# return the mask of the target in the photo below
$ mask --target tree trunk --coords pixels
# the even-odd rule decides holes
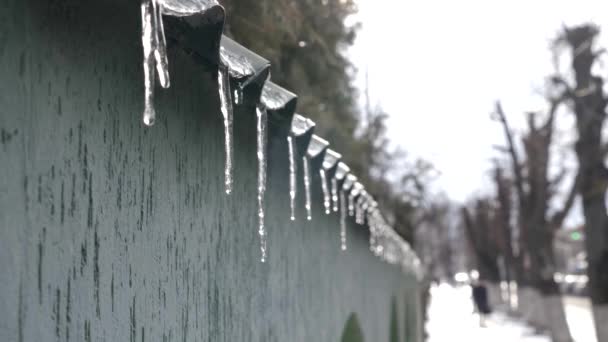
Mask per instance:
[[[595,324],[597,340],[599,342],[608,341],[608,305],[597,305],[593,304],[593,312]]]
[[[608,186],[608,171],[604,164],[607,148],[602,138],[602,129],[606,116],[606,108],[608,100],[603,91],[604,82],[602,78],[592,74],[591,69],[600,54],[594,51],[594,40],[600,32],[596,25],[587,24],[565,30],[563,38],[571,48],[572,64],[576,81],[576,89],[571,91],[577,120],[578,139],[575,150],[579,164],[580,192],[582,198],[585,221],[585,242],[587,251],[589,290],[592,302],[598,342],[608,341],[608,218],[606,211],[606,190]],[[565,81],[556,81],[567,86]]]
[[[571,336],[569,330],[562,301],[561,295],[558,294],[554,295],[547,295],[543,296],[544,310],[547,314],[547,322],[551,337],[552,342],[571,342],[573,341]]]
[[[586,237],[585,242],[587,251],[588,271],[589,281],[588,285],[593,307],[593,311],[597,337],[598,342],[608,341],[608,236],[608,218],[604,201],[605,190],[597,191],[601,192],[601,196],[597,195],[593,196],[583,196],[583,204],[586,223],[585,224],[585,233]]]

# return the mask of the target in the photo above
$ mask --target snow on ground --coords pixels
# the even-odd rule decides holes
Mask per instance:
[[[479,341],[488,342],[551,342],[547,336],[535,334],[533,329],[518,321],[498,312],[493,313],[486,322],[487,327],[483,328],[479,327],[479,317],[474,313],[470,287],[466,286],[456,288],[446,284],[442,284],[431,288],[431,296],[429,310],[429,320],[425,326],[429,335],[429,342],[445,342],[458,341],[475,342]]]
[[[591,303],[589,298],[583,297],[565,296],[563,299],[567,321],[570,328],[571,335],[576,342],[596,342],[597,340],[595,334],[595,327],[593,321],[593,316],[591,310]]]

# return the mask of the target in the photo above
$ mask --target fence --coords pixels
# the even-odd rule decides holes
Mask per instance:
[[[367,214],[367,225],[356,224],[353,216],[345,216],[346,250],[341,250],[340,213],[326,214],[319,171],[324,150],[310,160],[311,220],[307,220],[305,178],[297,176],[296,221],[290,220],[289,134],[297,143],[296,170],[305,170],[302,157],[310,146],[310,130],[296,138],[291,129],[296,97],[266,82],[267,67],[262,59],[220,35],[224,12],[217,6],[187,18],[165,17],[171,86],[149,98],[157,113],[154,127],[142,125],[143,80],[140,5],[125,1],[61,1],[9,0],[0,12],[0,131],[0,265],[0,341],[96,340],[119,341],[361,341],[417,341],[421,339],[421,317],[416,276],[399,257],[389,229],[383,225],[372,226],[374,218]],[[218,81],[229,81],[234,91],[233,149],[225,153],[226,109],[218,90]],[[260,200],[258,117],[268,115],[265,192]],[[264,226],[266,261],[261,263],[259,227]],[[232,56],[234,62],[247,61],[253,72],[237,74]],[[226,171],[232,170],[231,194],[226,194]],[[232,167],[225,167],[226,155],[232,155]],[[220,59],[220,42],[225,54]],[[261,223],[259,202],[264,214]],[[222,79],[222,69],[230,76]]]

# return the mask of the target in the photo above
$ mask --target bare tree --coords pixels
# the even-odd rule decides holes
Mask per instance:
[[[608,143],[602,138],[602,130],[606,117],[606,108],[608,100],[603,90],[604,80],[600,77],[593,75],[591,70],[598,57],[603,51],[594,49],[594,42],[600,30],[594,25],[587,24],[572,28],[564,28],[564,32],[558,39],[558,43],[565,43],[570,49],[575,82],[574,89],[560,77],[554,77],[555,83],[563,87],[573,104],[577,122],[578,140],[575,148],[579,166],[578,175],[585,219],[585,228],[589,284],[598,341],[608,341],[608,272],[608,216],[606,210],[606,192],[608,188],[608,170],[604,164],[608,150]]]
[[[560,228],[574,201],[577,191],[577,181],[573,183],[562,208],[550,214],[549,204],[562,178],[551,180],[549,174],[550,148],[552,144],[555,118],[558,107],[565,99],[564,94],[556,98],[549,99],[550,108],[543,121],[540,113],[527,113],[527,130],[522,139],[524,158],[520,158],[520,151],[517,147],[512,132],[500,103],[496,104],[496,117],[502,125],[508,145],[507,150],[510,156],[518,206],[518,223],[520,231],[520,244],[522,252],[523,272],[519,280],[539,291],[546,308],[544,312],[548,315],[545,320],[536,320],[541,312],[535,312],[532,318],[533,324],[548,325],[554,342],[572,341],[567,326],[560,296],[559,288],[553,277],[555,261],[553,246],[554,231]],[[567,172],[563,170],[560,174]]]
[[[497,231],[496,226],[493,222],[494,211],[490,199],[482,198],[477,200],[468,208],[464,206],[461,210],[463,222],[470,246],[474,253],[475,263],[479,272],[480,279],[488,281],[497,285],[500,281],[500,274],[498,264],[499,251],[497,240]]]

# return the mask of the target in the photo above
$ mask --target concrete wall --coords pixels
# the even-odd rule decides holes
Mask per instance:
[[[340,341],[346,322],[354,312],[366,341],[390,341],[392,301],[396,302],[397,341],[415,341],[420,334],[419,313],[415,279],[382,262],[369,252],[366,228],[349,223],[347,252],[340,252],[338,216],[322,214],[318,179],[314,184],[314,221],[289,221],[287,147],[281,136],[270,136],[267,204],[269,261],[260,264],[256,222],[255,116],[252,108],[237,108],[235,115],[235,192],[227,197],[223,190],[223,130],[214,75],[193,62],[192,58],[175,46],[170,52],[171,89],[157,91],[158,121],[153,128],[142,127],[141,116],[143,97],[139,5],[137,1],[4,0],[0,12],[0,341]]]

